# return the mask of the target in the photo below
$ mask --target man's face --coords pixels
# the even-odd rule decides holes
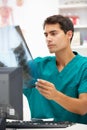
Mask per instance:
[[[47,46],[49,50],[50,53],[56,53],[62,51],[68,47],[69,45],[70,47],[70,37],[72,36],[69,35],[69,31],[65,34],[63,30],[61,30],[59,24],[46,24],[44,30],[44,34],[46,38]]]

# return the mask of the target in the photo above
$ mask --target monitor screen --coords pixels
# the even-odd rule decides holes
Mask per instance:
[[[23,67],[0,67],[0,115],[5,114],[6,114],[6,118],[8,119],[12,119],[23,120],[23,96],[22,91],[23,83],[22,68]]]

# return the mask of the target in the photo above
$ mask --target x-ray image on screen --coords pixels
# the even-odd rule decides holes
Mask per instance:
[[[18,26],[7,26],[5,27],[1,27],[0,30],[0,52],[1,56],[0,57],[0,61],[3,61],[1,62],[8,66],[15,67],[13,66],[17,66],[17,63],[18,65],[16,58],[15,60],[15,56],[13,50],[19,46],[22,45],[23,50],[24,49],[27,60],[31,60],[32,58],[32,57],[28,49],[27,44],[26,46],[24,42],[25,42],[23,38],[22,39],[22,34],[20,35],[18,31],[19,29],[20,31],[20,27]]]
[[[32,80],[35,81],[35,79],[31,76],[29,66],[27,66],[27,61],[32,60],[33,60],[31,53],[28,47],[27,46],[26,42],[22,34],[21,30],[19,26],[7,26],[5,27],[1,27],[0,30],[0,66],[3,67],[3,66],[12,67],[22,66],[23,68],[23,73],[24,81]]]

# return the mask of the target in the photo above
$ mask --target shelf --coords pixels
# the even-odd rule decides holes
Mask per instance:
[[[85,25],[81,25],[77,24],[79,25],[74,25],[74,28],[79,28],[84,29],[82,28],[87,28],[87,24]]]
[[[71,47],[73,51],[75,51],[82,55],[87,57],[87,45],[82,45],[78,46],[75,46]]]
[[[87,49],[87,45],[80,45],[78,46],[71,46],[72,49]]]
[[[68,4],[70,5],[63,4],[65,5],[61,5],[57,8],[62,9],[70,9],[77,8],[75,9],[81,8],[79,9],[83,8],[87,8],[87,4]]]
[[[65,0],[61,0],[58,7],[58,12],[59,14],[63,14],[64,16],[68,16],[74,20],[74,17],[72,16],[78,16],[76,20],[77,20],[75,24],[73,20],[74,26],[74,31],[75,29],[74,34],[75,34],[72,40],[71,45],[72,50],[79,52],[79,53],[87,56],[87,42],[85,42],[85,40],[87,41],[87,16],[86,18],[87,12],[87,3],[81,3],[80,4],[79,0],[78,1],[79,3],[75,3],[73,0],[73,3],[64,4],[65,2]],[[66,1],[69,2],[68,0]]]

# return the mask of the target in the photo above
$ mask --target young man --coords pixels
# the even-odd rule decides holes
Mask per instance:
[[[28,65],[31,70],[31,73],[34,78],[38,80],[35,84],[36,87],[30,88],[29,89],[30,84],[32,87],[33,83],[34,82],[27,82],[27,87],[25,83],[25,86],[23,91],[27,98],[29,103],[29,105],[31,112],[31,118],[54,118],[54,120],[59,121],[67,121],[83,123],[87,124],[87,58],[80,55],[76,52],[73,52],[70,46],[71,41],[73,37],[74,29],[73,25],[70,19],[66,17],[64,17],[60,15],[55,15],[47,18],[44,22],[43,29],[44,27],[44,34],[46,38],[47,47],[48,47],[50,53],[54,53],[56,55],[54,56],[48,56],[43,58],[39,57],[33,60],[34,61],[29,61]]]

